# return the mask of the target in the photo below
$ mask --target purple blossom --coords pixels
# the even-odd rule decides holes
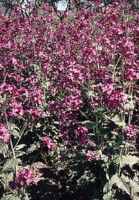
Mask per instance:
[[[122,107],[122,104],[126,102],[127,98],[127,95],[122,92],[123,91],[117,90],[113,90],[109,96],[103,97],[105,98],[105,102],[108,108],[111,109],[116,109]]]
[[[0,140],[5,143],[9,143],[10,139],[10,134],[8,130],[4,124],[0,123]]]
[[[75,133],[81,144],[83,144],[87,143],[88,135],[88,129],[87,128],[83,126],[79,126],[76,130],[75,128]]]
[[[37,184],[41,179],[41,178],[40,174],[35,174],[35,172],[30,168],[29,168],[25,167],[27,168],[23,168],[18,171],[16,175],[15,182],[18,187],[31,186],[29,185]]]
[[[100,160],[101,157],[100,156],[96,151],[88,150],[86,154],[86,158],[88,161],[99,160]]]
[[[64,110],[73,111],[77,111],[82,107],[80,106],[84,103],[82,101],[80,92],[76,92],[70,95],[65,97],[63,103],[63,107],[66,109]]]
[[[132,68],[129,68],[125,69],[125,79],[129,81],[134,81],[139,79],[139,71],[136,70],[138,69]]]
[[[123,129],[123,131],[128,139],[134,139],[135,138],[137,134],[137,130],[135,126],[131,124],[127,126]]]
[[[44,146],[47,146],[48,150],[54,150],[56,147],[56,145],[50,137],[46,136],[45,135],[42,139],[42,142]]]

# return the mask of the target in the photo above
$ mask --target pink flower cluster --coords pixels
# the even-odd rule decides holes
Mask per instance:
[[[105,12],[98,10],[81,9],[75,13],[67,12],[63,21],[60,23],[55,11],[46,4],[40,8],[41,14],[33,12],[29,18],[23,17],[21,12],[17,9],[12,14],[10,18],[0,18],[0,30],[1,34],[0,41],[0,73],[1,77],[0,84],[0,95],[5,97],[5,101],[0,104],[2,117],[5,111],[9,119],[23,119],[27,120],[45,117],[45,106],[48,105],[48,109],[49,115],[58,121],[58,129],[64,139],[76,141],[80,138],[81,143],[87,140],[88,131],[86,127],[78,127],[82,120],[81,111],[90,108],[91,111],[95,111],[99,108],[103,107],[107,112],[115,112],[119,111],[124,112],[124,108],[123,104],[127,102],[127,95],[129,91],[128,85],[132,83],[134,87],[139,77],[139,58],[138,54],[139,50],[138,40],[139,36],[139,30],[138,26],[139,18],[137,13],[128,5],[126,1],[117,0],[105,8]],[[53,142],[46,137],[43,141],[49,149],[53,148]],[[86,90],[90,90],[91,95],[87,97]],[[131,20],[129,16],[134,16]],[[122,12],[125,9],[127,13]]]
[[[22,169],[18,171],[16,175],[15,182],[16,186],[20,187],[29,186],[35,184],[37,184],[41,179],[40,175],[39,174],[35,174],[33,170],[29,168],[22,168]]]
[[[10,135],[9,131],[5,125],[1,123],[0,124],[0,141],[4,142],[5,143],[9,143],[10,139]]]
[[[39,8],[38,12],[34,9],[29,17],[23,16],[21,11],[18,7],[12,12],[10,17],[4,17],[0,15],[0,142],[7,144],[9,151],[5,160],[17,157],[23,163],[26,156],[22,156],[26,151],[31,157],[37,151],[35,158],[40,159],[38,155],[47,154],[51,154],[48,156],[42,156],[42,162],[46,168],[46,162],[52,164],[50,170],[57,168],[56,177],[61,174],[61,161],[64,161],[65,166],[62,170],[67,170],[72,171],[72,164],[78,160],[80,152],[85,152],[84,156],[87,161],[93,161],[104,160],[108,158],[113,158],[112,154],[118,155],[120,147],[123,141],[128,139],[128,142],[137,139],[137,131],[139,99],[139,94],[138,90],[139,82],[139,13],[133,10],[126,0],[115,0],[108,6],[101,9],[101,0],[93,0],[94,10],[88,9],[81,9],[65,12],[63,20],[60,20],[54,9],[47,4],[44,4]],[[14,181],[10,182],[12,187],[19,190],[23,187],[30,186],[38,183],[41,179],[39,172],[34,170],[35,167],[31,163],[31,167],[23,167],[16,172],[13,172]],[[14,125],[15,132],[7,129],[9,125]],[[26,138],[31,138],[29,144],[22,144],[27,141]],[[50,136],[41,134],[48,131]],[[63,187],[63,177],[59,183]],[[94,8],[100,5],[99,9]],[[50,181],[53,185],[55,181]],[[122,136],[118,133],[123,132]]]
[[[42,116],[43,112],[40,108],[44,102],[44,93],[42,88],[38,77],[39,75],[35,68],[36,58],[36,54],[34,49],[29,46],[34,44],[30,37],[33,37],[30,35],[31,27],[29,21],[22,19],[21,15],[20,17],[7,18],[4,20],[0,21],[0,33],[1,31],[0,46],[1,50],[0,57],[0,73],[1,77],[0,86],[0,94],[1,96],[5,95],[6,99],[0,106],[6,111],[8,118],[18,118],[22,119],[27,117],[34,118]],[[1,114],[3,117],[3,112]]]
[[[96,151],[88,150],[86,154],[86,158],[88,161],[99,160],[101,159],[101,157]]]
[[[42,141],[43,145],[47,147],[49,151],[50,150],[54,150],[56,147],[56,145],[50,137],[46,136],[45,135],[42,139]]]
[[[137,135],[137,129],[134,125],[130,124],[131,125],[126,126],[123,130],[124,133],[128,139],[134,139]]]
[[[107,105],[109,109],[115,109],[121,106],[126,102],[127,98],[126,93],[125,95],[122,91],[118,90],[114,90],[109,94],[111,95],[106,96],[106,105]]]
[[[75,134],[77,135],[77,139],[78,137],[81,144],[86,144],[87,143],[88,133],[88,129],[86,127],[80,126],[75,130]]]

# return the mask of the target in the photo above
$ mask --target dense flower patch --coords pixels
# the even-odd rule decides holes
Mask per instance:
[[[96,10],[84,9],[65,13],[62,22],[51,7],[45,4],[38,10],[34,10],[29,17],[23,16],[21,10],[17,6],[9,18],[0,15],[0,115],[0,135],[2,160],[1,167],[1,178],[4,190],[3,198],[9,198],[8,195],[16,195],[10,198],[30,198],[24,189],[41,182],[45,182],[52,184],[54,178],[46,175],[41,172],[49,166],[58,173],[59,168],[67,174],[67,178],[63,179],[58,178],[54,183],[60,187],[64,188],[64,191],[75,190],[81,187],[82,182],[73,170],[74,163],[87,163],[94,166],[99,164],[105,173],[104,182],[110,178],[109,167],[111,164],[115,167],[115,160],[124,154],[122,150],[124,148],[126,153],[130,145],[136,147],[138,138],[138,117],[139,113],[138,109],[139,95],[138,91],[139,83],[139,15],[125,0],[121,5],[120,1],[115,1],[105,8]],[[76,187],[72,189],[73,178],[75,176]],[[85,179],[86,182],[91,182],[93,178],[90,174],[89,179]],[[101,188],[99,192],[102,193],[104,183],[102,183]],[[11,192],[11,183],[14,184],[14,188]],[[118,171],[118,165],[116,162],[116,168]],[[71,178],[71,183],[67,181]]]

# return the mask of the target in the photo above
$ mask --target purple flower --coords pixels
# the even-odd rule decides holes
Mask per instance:
[[[83,126],[79,126],[75,131],[75,133],[77,137],[78,138],[79,138],[80,143],[83,144],[87,143],[87,139],[88,129],[87,128]]]
[[[42,142],[44,146],[47,146],[48,150],[54,150],[56,147],[56,145],[50,137],[46,136],[45,135],[42,139]]]
[[[78,111],[80,108],[83,102],[82,101],[80,92],[76,92],[70,95],[65,97],[63,104],[63,105],[65,109],[65,110],[70,111]]]
[[[23,116],[24,112],[23,108],[22,103],[18,102],[15,100],[13,102],[12,101],[10,105],[11,107],[11,111],[9,113],[10,116],[14,117]]]
[[[137,131],[136,127],[133,125],[131,124],[127,126],[123,129],[123,131],[128,139],[134,139],[136,137]]]
[[[113,90],[109,96],[104,97],[105,101],[106,104],[109,109],[116,109],[122,106],[122,104],[126,102],[127,98],[127,95],[122,92],[123,91],[117,90]]]
[[[100,160],[100,156],[96,151],[88,150],[86,154],[86,159],[89,161],[96,160]]]
[[[10,138],[10,134],[8,130],[4,124],[0,123],[0,140],[5,143],[9,143]]]
[[[17,172],[15,180],[16,185],[19,187],[29,186],[35,184],[39,183],[37,182],[41,180],[41,174],[36,174],[34,170],[30,168],[26,167],[27,168],[23,168]]]
[[[100,84],[101,89],[104,94],[109,95],[111,94],[114,88],[113,84],[111,83],[103,83],[105,84]]]
[[[133,81],[139,79],[139,73],[136,69],[132,68],[127,68],[125,71],[125,79],[129,81]]]

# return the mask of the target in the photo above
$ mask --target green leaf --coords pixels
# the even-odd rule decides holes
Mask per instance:
[[[84,121],[80,123],[84,125],[88,128],[96,128],[96,123],[92,121],[88,120],[84,120],[86,121]]]
[[[115,115],[112,119],[111,117],[111,121],[112,121],[118,126],[122,128],[124,128],[126,125],[125,121],[120,118],[119,115]]]
[[[8,172],[6,173],[4,172],[0,174],[0,178],[1,182],[3,185],[5,192],[8,188],[9,190],[9,182],[13,180],[13,172]]]
[[[8,123],[9,128],[10,126],[11,133],[15,138],[19,138],[20,136],[20,129],[13,123]]]
[[[19,144],[21,145],[17,145],[15,149],[17,151],[21,150],[22,149],[27,145],[24,144]]]
[[[19,164],[20,160],[21,159],[17,159],[11,158],[13,159],[8,159],[4,165],[2,171],[5,172],[10,172],[14,171],[17,165]]]
[[[8,195],[6,195],[1,198],[1,200],[21,200],[21,198],[12,194]]]
[[[0,154],[3,154],[4,157],[7,157],[8,149],[8,145],[6,144],[0,143]]]

